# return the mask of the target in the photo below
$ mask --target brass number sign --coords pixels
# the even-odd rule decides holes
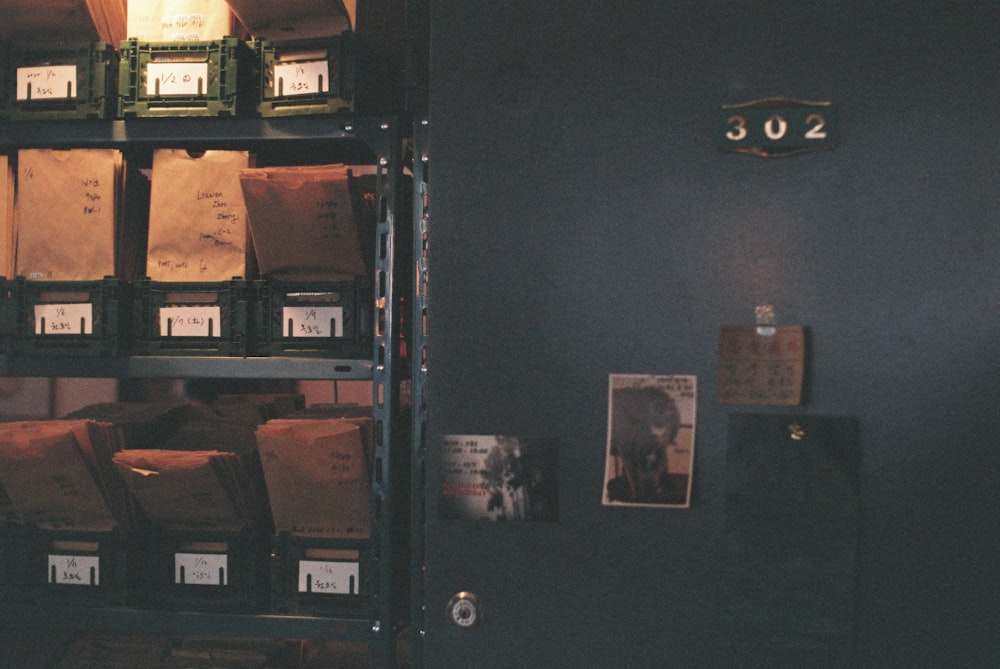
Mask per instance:
[[[813,150],[834,148],[838,140],[836,109],[831,103],[798,101],[784,98],[775,98],[734,105],[724,105],[720,111],[721,127],[720,148],[724,151],[748,153],[767,157],[788,155]]]

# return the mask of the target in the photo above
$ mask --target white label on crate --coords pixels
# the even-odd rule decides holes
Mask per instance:
[[[321,337],[325,338],[336,337],[343,337],[343,307],[283,307],[282,316],[283,331],[284,335],[290,338],[301,337]]]
[[[328,594],[358,594],[359,565],[355,562],[299,560],[298,591],[305,593]]]
[[[321,60],[288,64],[275,64],[274,69],[274,96],[282,96],[310,95],[329,92],[329,74],[328,61]]]
[[[53,584],[61,584],[91,586],[99,586],[99,557],[95,556],[67,555],[50,555],[48,557],[48,583]]]
[[[221,309],[217,305],[207,307],[164,307],[159,309],[160,337],[194,336],[199,337],[212,337],[217,338],[221,336],[220,331]]]
[[[159,63],[155,62],[149,62],[146,69],[146,94],[150,96],[202,96],[207,94],[208,82],[208,63],[168,62]]]
[[[52,65],[48,66],[40,66],[22,67],[17,69],[17,101],[44,99],[75,99],[78,94],[76,83],[77,79],[77,67],[73,65]]]
[[[73,303],[69,304],[40,304],[34,306],[35,334],[54,335],[69,335],[92,334],[92,319],[93,305],[89,303]]]
[[[228,554],[200,553],[175,553],[175,584],[222,586],[227,585]]]

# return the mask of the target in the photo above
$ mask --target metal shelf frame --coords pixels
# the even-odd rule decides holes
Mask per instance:
[[[410,538],[408,507],[410,503],[408,468],[395,463],[410,461],[409,414],[401,405],[399,390],[403,375],[401,318],[394,312],[403,296],[399,289],[409,250],[397,245],[400,226],[413,223],[403,215],[403,139],[411,131],[396,117],[352,119],[316,116],[263,119],[195,118],[0,123],[0,151],[11,152],[21,148],[119,148],[127,155],[159,147],[256,149],[280,144],[293,152],[331,149],[330,162],[361,163],[375,165],[376,213],[374,333],[371,360],[346,360],[286,357],[136,356],[130,357],[0,356],[0,375],[9,376],[105,377],[110,378],[243,378],[365,380],[372,381],[373,457],[371,495],[370,596],[357,616],[343,617],[227,614],[160,610],[72,607],[56,601],[27,606],[0,602],[0,624],[12,626],[50,626],[94,630],[294,638],[340,639],[369,642],[372,667],[394,667],[397,635],[407,625],[410,606],[408,572],[400,567],[407,558]]]

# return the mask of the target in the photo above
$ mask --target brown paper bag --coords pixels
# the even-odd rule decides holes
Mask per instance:
[[[94,531],[107,531],[116,526],[117,522],[70,427],[40,423],[24,423],[14,429],[0,427],[0,482],[23,522],[51,529],[76,529]]]
[[[341,280],[367,275],[371,272],[369,257],[373,256],[374,231],[372,222],[358,202],[359,196],[349,168],[339,165],[245,169],[239,175],[248,213],[248,219],[260,272],[263,277],[302,281]]]
[[[235,277],[246,277],[248,245],[245,206],[239,178],[240,170],[248,168],[250,159],[247,151],[208,151],[193,154],[183,149],[156,149],[153,159],[147,258],[147,276],[154,281],[226,281]]]
[[[234,34],[233,15],[226,0],[129,0],[127,11],[127,27],[128,37],[144,41],[206,41],[216,39]]]
[[[285,0],[279,3],[268,0],[228,0],[234,13],[254,38],[276,40],[334,36],[346,31],[353,30],[355,26],[357,0]]]
[[[150,449],[120,451],[113,459],[129,489],[151,522],[178,529],[208,529],[237,531],[248,525],[247,520],[240,512],[216,472],[215,459],[235,459],[235,455],[213,451],[178,451]]]
[[[115,232],[121,194],[120,182],[122,163],[120,151],[110,149],[25,149],[18,152],[18,173],[16,199],[16,215],[18,234],[16,257],[16,273],[29,279],[50,280],[97,280],[115,274]]]
[[[16,234],[14,222],[14,185],[13,174],[8,156],[2,155],[0,159],[0,276],[10,278],[15,276],[14,251]]]
[[[367,538],[370,534],[370,487],[367,451],[361,426],[351,420],[302,420],[288,419],[271,421],[257,429],[257,440],[276,531],[295,535],[334,538]]]

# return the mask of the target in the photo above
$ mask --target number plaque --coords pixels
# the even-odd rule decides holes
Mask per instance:
[[[773,98],[735,105],[723,105],[720,115],[720,148],[724,151],[746,153],[767,157],[785,156],[813,150],[834,148],[838,140],[836,109],[831,103],[800,101],[783,98]]]

